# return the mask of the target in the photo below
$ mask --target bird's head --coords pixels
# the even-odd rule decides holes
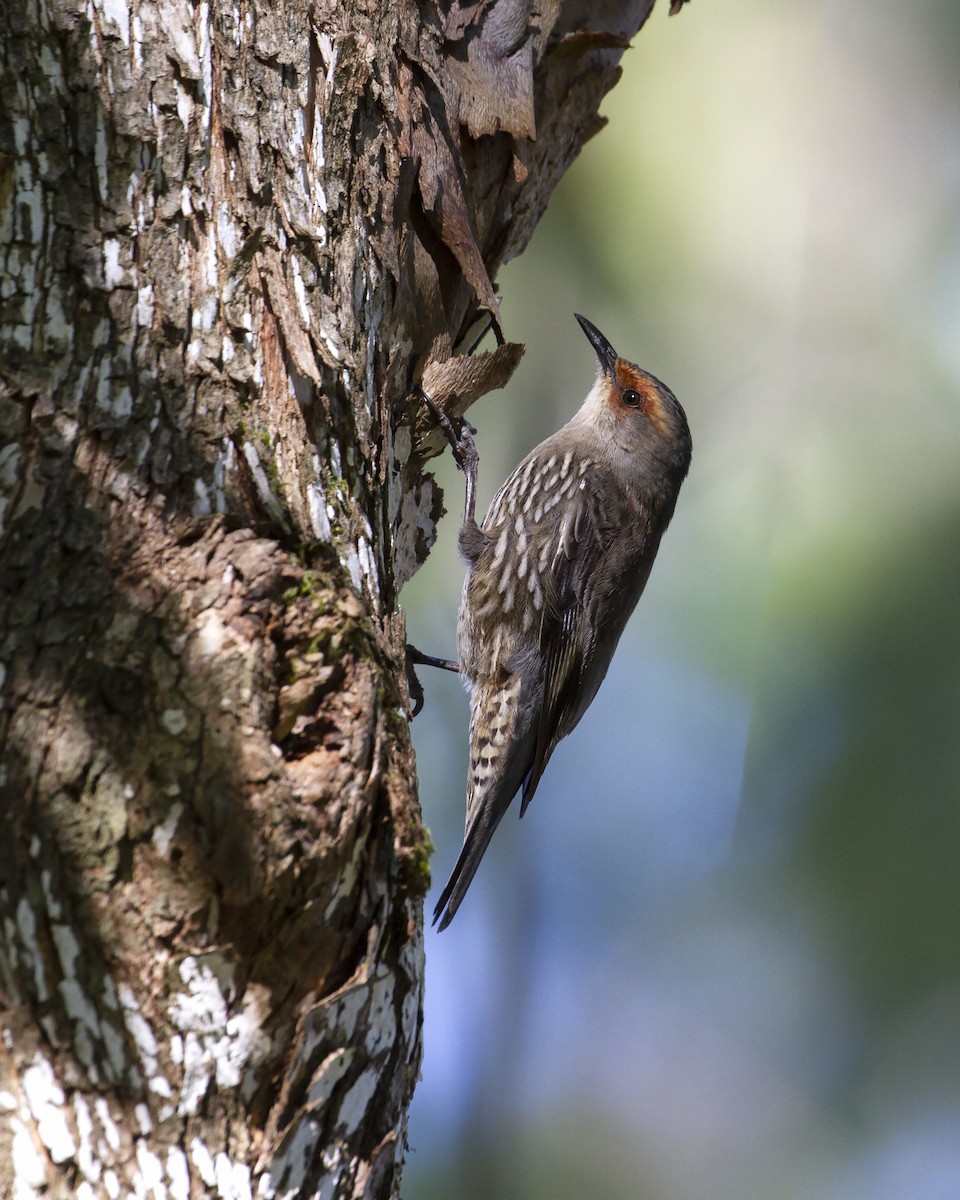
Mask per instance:
[[[615,457],[640,460],[635,465],[658,464],[682,480],[689,466],[692,444],[685,413],[671,390],[656,378],[619,355],[600,331],[582,315],[574,314],[596,353],[599,365],[597,379],[577,417],[593,427]]]

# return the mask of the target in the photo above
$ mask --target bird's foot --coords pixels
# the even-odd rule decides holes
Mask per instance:
[[[424,702],[424,691],[415,670],[415,665],[428,665],[454,672],[459,674],[459,664],[454,661],[427,655],[421,652],[411,644],[406,643],[406,674],[408,689],[412,704],[412,711],[411,718],[415,718],[422,709]]]
[[[479,463],[479,456],[474,439],[475,429],[464,417],[452,418],[441,409],[427,392],[420,387],[420,395],[450,443],[454,458],[461,470],[469,477],[475,478]]]

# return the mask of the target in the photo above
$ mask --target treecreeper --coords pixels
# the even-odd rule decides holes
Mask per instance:
[[[644,589],[690,464],[692,441],[685,413],[669,387],[620,355],[590,321],[576,315],[598,358],[597,378],[579,410],[568,423],[529,453],[501,487],[480,524],[474,519],[478,458],[469,427],[444,421],[456,458],[467,477],[465,514],[458,545],[468,567],[458,615],[459,671],[471,698],[465,835],[462,849],[433,914],[442,931],[456,914],[495,830],[517,792],[522,789],[521,818],[532,798],[556,745],[574,729],[596,695],[625,626]],[[451,664],[417,655],[417,661]]]

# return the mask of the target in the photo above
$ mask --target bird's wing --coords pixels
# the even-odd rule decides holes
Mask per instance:
[[[593,596],[599,584],[599,570],[613,531],[604,525],[602,495],[595,479],[588,474],[580,478],[558,531],[556,544],[544,580],[544,604],[539,642],[544,664],[543,699],[539,717],[534,758],[524,784],[520,816],[525,812],[551,755],[558,742],[572,730],[580,718],[589,699],[583,695],[582,683],[597,641],[591,618]]]

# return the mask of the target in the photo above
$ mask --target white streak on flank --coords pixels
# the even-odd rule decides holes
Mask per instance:
[[[503,560],[506,552],[508,541],[508,531],[505,527],[498,540],[495,550],[494,557],[491,564],[491,569],[494,570],[498,568]]]

